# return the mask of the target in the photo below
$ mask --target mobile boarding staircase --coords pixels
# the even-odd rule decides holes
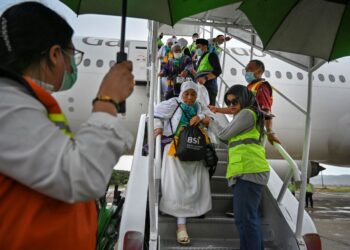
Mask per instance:
[[[160,101],[160,88],[155,73],[157,69],[154,62],[152,69],[151,82],[156,83],[150,85],[150,96],[149,115],[141,115],[132,166],[126,192],[126,196],[119,233],[119,239],[115,249],[122,250],[136,250],[147,249],[174,250],[178,249],[187,250],[230,250],[239,249],[239,236],[234,221],[234,214],[231,218],[226,214],[233,211],[233,196],[225,178],[227,159],[227,148],[221,144],[217,145],[216,151],[219,158],[219,162],[215,173],[211,180],[212,210],[200,218],[187,218],[187,230],[191,239],[191,244],[187,246],[180,246],[176,240],[176,218],[159,213],[158,207],[160,195],[161,148],[159,135],[154,142],[153,133],[153,106]],[[268,184],[263,193],[260,211],[262,220],[261,221],[265,245],[265,249],[284,249],[288,250],[301,249],[321,249],[319,236],[312,220],[303,207],[304,201],[299,202],[288,190],[287,186],[292,176],[299,182],[301,174],[296,163],[278,143],[273,145],[285,160],[288,167],[283,175],[278,175],[273,168],[273,161],[270,161],[271,170]],[[223,93],[227,90],[228,86],[222,78],[218,99],[218,105],[223,104]],[[142,149],[146,142],[149,146],[149,155],[145,155]],[[228,121],[223,114],[218,121],[224,126]],[[152,54],[156,54],[156,50],[153,45]],[[156,32],[153,32],[153,39],[156,38]]]

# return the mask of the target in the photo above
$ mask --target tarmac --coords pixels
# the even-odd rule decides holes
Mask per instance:
[[[312,210],[311,208],[307,209],[310,215],[313,219],[317,228],[318,232],[321,237],[322,247],[323,250],[349,250],[350,248],[350,193],[328,193],[318,192],[313,195],[314,204],[314,208]]]

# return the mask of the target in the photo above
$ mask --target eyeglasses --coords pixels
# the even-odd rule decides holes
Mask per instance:
[[[230,100],[226,100],[226,103],[228,107],[230,106],[234,106],[238,104],[239,102],[238,98],[237,98]]]
[[[84,56],[84,52],[83,51],[77,50],[78,49],[68,47],[67,49],[69,49],[73,51],[73,55],[76,65],[79,65],[82,61]]]

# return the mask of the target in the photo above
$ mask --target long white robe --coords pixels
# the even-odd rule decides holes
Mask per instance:
[[[204,161],[191,161],[187,162],[181,161],[176,157],[170,156],[168,154],[170,143],[164,148],[161,176],[161,180],[162,196],[160,202],[160,211],[176,217],[193,217],[202,215],[209,211],[212,207],[209,174],[207,169],[204,164]],[[155,128],[164,128],[163,134],[168,136],[172,134],[171,132],[169,119],[178,105],[175,97],[159,104],[155,109],[155,117],[158,117],[155,122]],[[177,128],[182,112],[180,108],[178,108],[171,120],[174,131]],[[198,113],[196,114],[203,114],[211,115],[212,113],[203,105],[199,104]]]

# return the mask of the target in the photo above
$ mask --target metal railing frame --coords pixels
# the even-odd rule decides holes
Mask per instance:
[[[154,156],[155,152],[154,137],[154,111],[155,89],[157,89],[157,72],[156,58],[157,52],[157,46],[155,42],[157,38],[159,23],[152,21],[152,28],[150,38],[151,36],[151,71],[150,90],[148,112],[148,139],[149,155],[148,159],[149,179],[149,198],[148,196],[149,202],[150,230],[149,241],[149,249],[155,250],[157,249],[158,235],[158,219],[157,206],[156,201],[159,199],[156,197],[155,170],[155,161]]]
[[[156,150],[156,161],[153,157],[149,157],[149,195],[150,217],[150,249],[156,249],[157,245],[158,231],[157,220],[158,210],[158,197],[156,197],[159,187],[161,160],[160,146],[161,142],[160,136],[157,137],[156,142],[156,149],[154,149],[154,140],[153,133],[154,125],[153,121],[154,117],[154,97],[155,89],[160,90],[159,86],[155,87],[154,85],[157,85],[156,66],[156,45],[152,41],[152,53],[150,91],[148,131],[149,155],[153,155]],[[304,138],[301,177],[301,183],[297,222],[295,235],[300,244],[304,245],[305,244],[301,236],[304,211],[307,173],[311,135],[311,112],[312,90],[312,73],[323,65],[324,61],[317,64],[314,63],[314,58],[310,57],[309,67],[307,69],[302,65],[291,61],[276,54],[269,52],[272,55],[308,72],[308,85],[307,108],[306,110],[275,88],[274,89],[279,95],[290,103],[300,111],[306,115],[305,133]],[[282,201],[291,177],[294,175],[295,180],[300,179],[299,171],[295,162],[280,144],[274,143],[276,149],[288,163],[290,170],[284,181],[280,192],[277,199],[278,203]],[[227,92],[226,91],[229,86],[222,77],[220,77],[221,81],[218,102],[222,102],[221,106],[223,106],[223,98],[222,93]],[[155,41],[157,37],[158,23],[152,21],[152,40]],[[226,47],[223,52],[231,57],[244,67],[242,63],[227,52]],[[250,44],[252,53],[254,47],[255,48],[261,50],[261,48],[253,44]],[[238,38],[232,34],[229,35],[247,44],[247,42]],[[225,91],[222,92],[222,84],[224,84]],[[252,34],[252,42],[255,42],[255,38],[253,39],[254,34]],[[227,32],[227,25],[225,31],[225,35]],[[155,99],[159,102],[159,97]]]

